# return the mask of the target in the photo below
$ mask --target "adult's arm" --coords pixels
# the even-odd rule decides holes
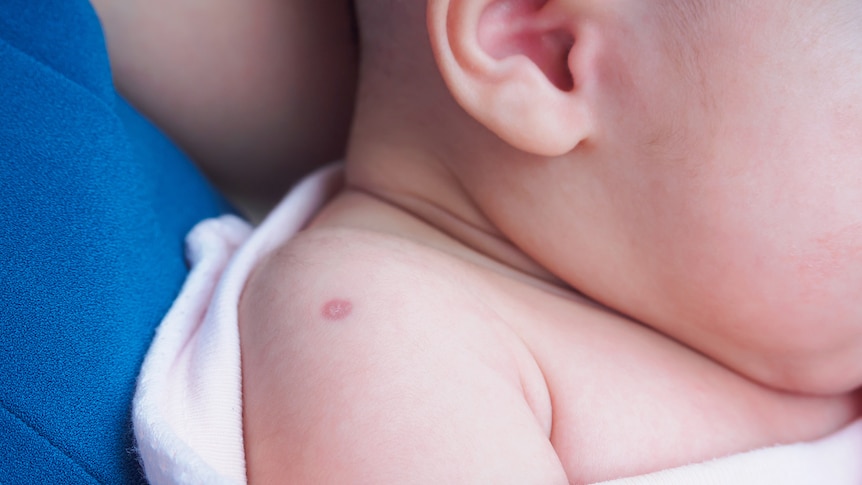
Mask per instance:
[[[267,200],[278,196],[297,176],[314,165],[341,157],[345,144],[355,84],[356,47],[352,30],[351,0],[92,0],[104,28],[117,89],[179,144],[222,188],[245,199]]]

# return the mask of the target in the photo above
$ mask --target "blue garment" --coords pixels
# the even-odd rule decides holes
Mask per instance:
[[[53,483],[144,483],[134,452],[129,409],[138,370],[158,322],[171,304],[186,275],[181,243],[185,234],[197,221],[225,212],[229,207],[179,151],[114,92],[101,26],[87,0],[0,0],[0,483],[5,485]]]

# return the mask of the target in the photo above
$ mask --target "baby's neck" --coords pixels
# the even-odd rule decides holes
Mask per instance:
[[[432,240],[443,249],[475,262],[538,284],[569,289],[567,285],[517,247],[484,213],[453,167],[465,167],[474,162],[470,157],[493,157],[492,152],[483,148],[500,142],[459,108],[447,93],[441,80],[431,77],[424,78],[421,88],[375,81],[373,77],[361,83],[347,153],[346,192],[367,195],[393,211],[385,211],[386,217],[401,221],[385,230],[428,246]],[[405,233],[410,231],[421,233],[421,237]],[[407,219],[417,224],[406,224]],[[352,214],[361,220],[362,215]]]
[[[421,149],[421,142],[404,136],[392,136],[389,132],[388,140],[398,139],[402,143],[387,143],[371,136],[353,140],[348,154],[345,196],[350,202],[336,203],[326,218],[328,224],[351,226],[380,231],[414,240],[421,244],[433,246],[459,257],[534,284],[564,288],[568,286],[514,245],[483,213],[440,157],[447,155]]]
[[[499,274],[510,279],[560,297],[599,307],[603,306],[588,299],[551,274],[508,242],[494,235],[486,233],[423,201],[398,202],[360,189],[347,187],[319,214],[312,225],[314,229],[329,228],[368,231],[407,240],[448,255],[453,258]]]

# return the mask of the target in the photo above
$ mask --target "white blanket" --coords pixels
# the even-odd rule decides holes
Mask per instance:
[[[178,298],[158,329],[140,374],[133,409],[134,431],[147,478],[153,484],[246,484],[243,440],[240,353],[237,310],[242,290],[251,271],[262,257],[297,233],[341,185],[341,166],[333,166],[318,172],[296,186],[256,231],[238,218],[227,216],[202,222],[187,236],[187,253],[192,269]],[[708,462],[633,478],[604,482],[612,485],[757,484],[862,485],[862,424],[860,420],[826,439],[811,443],[768,448]]]

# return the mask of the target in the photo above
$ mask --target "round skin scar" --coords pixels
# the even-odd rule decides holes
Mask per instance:
[[[321,313],[324,319],[331,321],[335,321],[342,320],[351,314],[353,306],[350,301],[342,299],[333,299],[326,303],[322,308]]]

